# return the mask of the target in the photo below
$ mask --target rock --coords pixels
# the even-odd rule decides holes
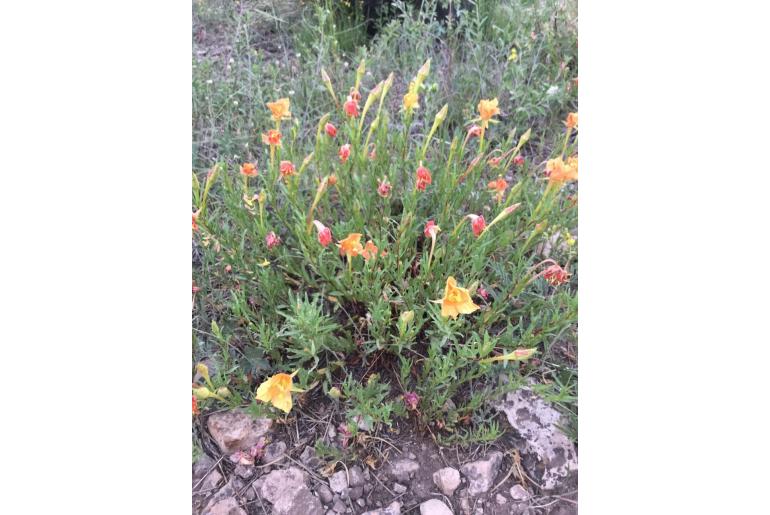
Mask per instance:
[[[336,437],[337,433],[335,429],[331,424],[328,428],[327,433],[328,438],[331,440],[332,440]]]
[[[409,452],[406,457],[412,460],[416,460],[417,458],[417,457],[413,452]]]
[[[322,464],[322,462],[317,456],[314,448],[310,446],[306,446],[303,451],[300,457],[301,462],[309,467],[314,469],[320,467]]]
[[[398,481],[408,482],[411,478],[420,468],[419,462],[409,459],[400,459],[390,464],[389,472],[392,478]]]
[[[214,489],[222,479],[222,476],[216,467],[216,462],[208,456],[204,455],[192,466],[192,484],[195,492],[204,493]]]
[[[398,483],[394,483],[393,486],[393,491],[397,494],[401,494],[405,493],[408,489],[407,487],[403,485]]]
[[[249,466],[240,464],[235,467],[234,473],[237,476],[244,479],[250,479],[256,472],[255,466]]]
[[[196,492],[205,493],[214,490],[223,478],[223,477],[218,470],[214,469],[208,474],[204,478],[196,490]]]
[[[364,491],[364,487],[362,486],[357,486],[349,489],[349,495],[350,499],[355,501],[356,500],[360,499],[363,495]]]
[[[514,501],[526,501],[530,499],[530,495],[525,488],[518,484],[510,488],[510,495]]]
[[[253,483],[246,488],[246,489],[244,493],[244,497],[247,501],[251,501],[255,499],[256,497],[256,488],[255,490]]]
[[[545,490],[552,490],[562,481],[576,473],[578,469],[577,453],[573,443],[559,428],[561,416],[559,412],[530,389],[525,387],[507,394],[505,400],[495,406],[499,411],[503,411],[511,425],[525,441],[522,453],[534,455],[544,466],[541,484]]]
[[[316,492],[319,498],[323,504],[327,505],[331,503],[333,499],[333,494],[330,488],[325,484],[321,484],[316,488]]]
[[[348,486],[347,474],[345,470],[343,470],[334,473],[329,479],[329,484],[332,491],[338,493],[342,493]]]
[[[305,474],[300,468],[290,467],[286,469],[275,470],[265,476],[260,489],[261,496],[273,505],[273,514],[278,515],[322,515],[323,509],[319,499],[312,495],[305,483]]]
[[[223,454],[229,455],[241,450],[246,450],[256,445],[259,439],[270,431],[273,421],[265,418],[255,419],[240,410],[232,410],[227,412],[215,413],[209,416],[207,423],[209,432]]]
[[[499,505],[503,505],[507,503],[507,500],[505,496],[499,493],[498,492],[495,499],[497,504]]]
[[[208,507],[201,515],[247,515],[247,512],[242,508],[240,506],[234,497],[227,497]]]
[[[368,511],[360,515],[401,515],[401,504],[394,500],[391,504],[384,508],[381,508],[376,510]]]
[[[433,473],[433,481],[442,493],[447,496],[451,497],[460,484],[460,474],[458,470],[451,467],[445,467]]]
[[[365,478],[362,470],[358,465],[354,465],[348,469],[349,479],[349,486],[354,487],[363,486],[365,482]]]
[[[492,487],[502,462],[503,455],[498,450],[491,453],[484,459],[466,464],[461,467],[461,471],[469,480],[468,494],[471,496],[476,496],[487,491]]]
[[[265,449],[263,459],[263,463],[271,463],[279,459],[285,453],[287,446],[285,442],[279,441],[266,446]]]
[[[460,506],[463,514],[470,515],[471,511],[470,499],[467,496],[467,490],[464,490],[460,493],[466,495],[460,495]]]
[[[453,515],[452,510],[448,507],[443,502],[436,499],[430,499],[420,504],[420,515]]]
[[[356,504],[360,507],[364,507],[366,504],[365,500],[362,498],[360,498],[356,500]]]
[[[345,509],[347,508],[345,504],[341,499],[336,499],[332,507],[332,511],[333,510],[337,513],[343,513],[347,510]]]

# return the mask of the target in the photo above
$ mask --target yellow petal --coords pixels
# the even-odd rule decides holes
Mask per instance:
[[[442,303],[441,315],[444,317],[450,317],[450,316],[454,319],[456,319],[459,313],[459,312],[454,304],[447,302]]]
[[[292,407],[292,400],[290,392],[282,392],[272,399],[272,404],[277,408],[285,412],[285,413],[289,413]]]
[[[270,378],[264,382],[258,387],[256,396],[257,400],[265,402],[269,402],[270,400],[269,395],[269,391],[271,384]]]

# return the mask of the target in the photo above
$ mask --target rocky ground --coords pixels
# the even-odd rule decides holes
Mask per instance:
[[[577,514],[577,450],[558,427],[560,414],[527,388],[510,393],[496,406],[509,426],[504,436],[491,444],[464,449],[437,446],[431,438],[412,432],[408,426],[391,430],[363,431],[351,442],[336,428],[343,419],[333,406],[316,403],[316,409],[298,408],[295,417],[284,420],[255,419],[240,410],[215,412],[198,418],[196,429],[207,453],[192,466],[193,515],[235,515],[258,514],[295,515],[324,515],[347,514],[384,515],[415,514],[428,515]],[[320,440],[319,449],[328,449],[319,457],[315,444]]]

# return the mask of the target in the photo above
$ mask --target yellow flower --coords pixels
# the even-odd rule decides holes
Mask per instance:
[[[337,246],[340,248],[340,255],[344,255],[349,258],[355,257],[362,254],[364,250],[360,242],[362,235],[361,233],[351,233],[344,239],[339,242]]]
[[[573,156],[566,163],[559,157],[547,161],[546,168],[545,170],[549,178],[549,182],[559,185],[569,181],[577,180],[577,157]]]
[[[290,104],[290,100],[287,98],[282,98],[274,102],[269,102],[266,104],[272,113],[272,117],[274,121],[279,122],[283,119],[291,119]]]
[[[404,108],[407,112],[411,111],[419,106],[419,97],[417,93],[411,91],[404,95],[403,100],[403,104]]]
[[[302,391],[293,387],[292,382],[293,377],[297,372],[291,374],[279,373],[274,375],[266,380],[258,387],[256,396],[257,400],[270,403],[277,408],[288,414],[292,407],[291,391]]]
[[[516,48],[512,48],[510,54],[508,58],[508,61],[516,61],[516,60],[518,56]]]
[[[565,126],[569,129],[574,129],[578,124],[578,113],[576,112],[572,112],[570,113],[569,113],[565,121]]]
[[[442,304],[441,315],[444,317],[451,317],[456,319],[459,314],[471,314],[480,308],[471,299],[470,292],[466,289],[458,286],[454,277],[449,276],[447,280],[443,299],[434,302]]]
[[[491,100],[480,100],[478,107],[479,114],[484,126],[486,126],[491,118],[499,113],[500,111],[498,107],[498,99],[496,98]]]

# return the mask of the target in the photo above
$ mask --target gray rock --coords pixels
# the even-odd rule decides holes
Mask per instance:
[[[329,485],[332,491],[338,493],[342,493],[348,486],[347,474],[345,470],[340,471],[336,472],[329,478]]]
[[[401,494],[405,493],[408,489],[407,487],[399,483],[394,483],[392,488],[395,493],[397,494]]]
[[[510,495],[514,501],[525,501],[529,500],[530,496],[529,492],[524,488],[518,484],[510,488]]]
[[[262,458],[263,463],[271,463],[277,460],[284,455],[287,448],[286,442],[278,441],[266,446],[265,449],[263,459]]]
[[[350,499],[355,501],[356,500],[360,499],[363,495],[364,491],[364,487],[362,486],[357,486],[349,489],[349,495]]]
[[[209,416],[207,422],[208,430],[223,454],[229,455],[241,450],[246,450],[254,446],[260,438],[268,433],[272,426],[272,420],[264,418],[255,419],[238,409],[231,411],[216,413]]]
[[[364,507],[366,504],[365,500],[363,498],[359,498],[356,500],[356,504],[360,507]]]
[[[507,503],[507,500],[505,496],[499,493],[498,492],[495,499],[497,504],[499,505],[503,505]]]
[[[235,468],[234,473],[239,477],[245,479],[250,479],[256,472],[255,466],[251,466],[239,464]]]
[[[390,464],[389,473],[392,478],[398,481],[408,482],[420,468],[419,462],[409,459],[400,459]]]
[[[227,497],[209,506],[203,511],[201,515],[247,515],[247,512],[242,508],[240,506],[234,497]]]
[[[257,492],[253,484],[250,484],[246,489],[244,493],[244,497],[247,501],[251,501],[255,499],[256,498],[256,494]]]
[[[394,501],[386,507],[366,512],[360,515],[401,515],[401,505],[398,501]]]
[[[327,505],[331,503],[333,499],[333,494],[330,488],[325,484],[321,484],[316,488],[316,492],[319,498],[323,504]]]
[[[300,468],[290,467],[286,469],[272,471],[263,479],[260,490],[262,497],[272,504],[274,515],[322,515],[323,509],[319,499],[312,495],[305,483],[306,479],[305,474]]]
[[[436,499],[430,499],[420,504],[420,515],[453,515],[452,510],[448,507],[443,502]]]
[[[195,488],[194,492],[204,493],[213,490],[223,478],[216,466],[216,462],[207,455],[203,455],[192,467],[192,486]]]
[[[467,477],[469,481],[468,494],[471,496],[476,496],[487,491],[492,487],[502,462],[503,455],[498,451],[494,451],[488,455],[485,459],[480,460],[463,465],[460,469],[463,475]]]
[[[510,424],[525,441],[522,453],[534,455],[544,466],[541,484],[545,490],[552,490],[563,480],[575,474],[578,469],[577,453],[572,442],[559,428],[561,416],[558,411],[528,388],[522,388],[514,392],[509,392],[504,400],[496,406],[497,410],[504,412]]]
[[[460,484],[460,474],[458,470],[451,467],[445,467],[433,473],[433,481],[442,493],[447,496],[451,497]]]
[[[467,490],[460,491],[460,505],[463,515],[470,515],[471,511],[470,499],[467,495]]]
[[[317,456],[314,448],[310,446],[306,446],[303,451],[300,457],[301,462],[309,467],[314,469],[320,467],[322,464],[322,462]]]
[[[341,499],[336,499],[331,509],[337,513],[343,513],[347,510],[345,509],[347,508],[345,504]]]
[[[349,486],[354,487],[363,486],[365,482],[364,473],[358,465],[354,465],[348,469],[349,477]]]

